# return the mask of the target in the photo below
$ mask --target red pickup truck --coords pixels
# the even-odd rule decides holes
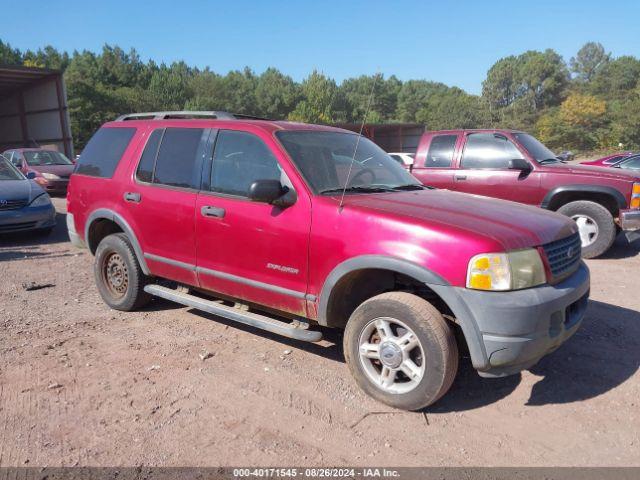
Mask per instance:
[[[422,136],[411,171],[423,184],[439,188],[504,199],[557,211],[575,220],[579,227],[583,255],[586,259],[596,257],[609,250],[619,230],[634,231],[640,229],[640,175],[617,170],[562,163],[547,147],[530,134],[517,130],[489,130],[455,130],[426,132]]]

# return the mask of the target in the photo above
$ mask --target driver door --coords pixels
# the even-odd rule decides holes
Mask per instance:
[[[283,209],[266,203],[249,201],[248,189],[255,180],[276,179],[293,190],[293,188],[273,151],[258,135],[244,131],[220,130],[216,140],[210,172],[205,173],[205,181],[196,203],[197,273],[201,287],[235,298],[299,315],[306,316],[306,301],[308,265],[308,246],[311,223],[311,209],[310,200],[305,192],[296,191],[298,197],[295,204]]]
[[[455,190],[463,192],[508,200],[531,205],[538,205],[541,201],[540,194],[540,175],[532,166],[532,170],[528,172],[508,168],[510,160],[519,159],[525,159],[523,153],[504,135],[497,133],[470,133],[466,135],[459,166],[454,175]]]

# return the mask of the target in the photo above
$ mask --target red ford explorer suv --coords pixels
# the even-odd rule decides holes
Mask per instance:
[[[73,244],[86,247],[95,255],[94,270],[98,290],[109,307],[121,310],[139,309],[156,296],[298,340],[317,342],[323,337],[317,325],[344,329],[344,355],[359,387],[378,400],[399,408],[418,409],[434,402],[450,388],[459,364],[455,331],[459,329],[474,366],[483,376],[505,376],[529,367],[576,332],[586,311],[590,275],[583,262],[577,225],[562,215],[519,204],[424,187],[392,158],[369,140],[347,131],[331,127],[245,118],[221,112],[163,112],[124,116],[103,126],[87,145],[69,185],[67,226]]]
[[[504,199],[557,211],[573,219],[579,227],[583,256],[588,259],[599,256],[609,249],[620,229],[631,232],[640,230],[640,174],[614,169],[565,164],[559,161],[552,152],[530,134],[509,130],[452,130],[423,133],[411,171],[423,184],[440,188]]]

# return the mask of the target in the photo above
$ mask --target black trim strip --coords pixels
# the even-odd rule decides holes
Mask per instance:
[[[191,271],[234,282],[289,296],[300,299],[315,302],[317,297],[313,295],[258,281],[219,271],[197,266],[187,263],[144,252],[144,257],[149,259]]]
[[[191,271],[196,271],[196,267],[194,265],[187,263],[168,258],[148,253],[144,253],[145,258],[181,268]]]

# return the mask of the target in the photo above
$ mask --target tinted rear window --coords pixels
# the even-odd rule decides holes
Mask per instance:
[[[153,183],[186,188],[198,189],[200,185],[200,167],[206,144],[208,132],[203,129],[195,128],[166,128],[156,159]]]
[[[112,177],[117,165],[135,133],[136,128],[102,128],[97,131],[83,150],[77,165],[76,173],[91,176],[106,178]]]

